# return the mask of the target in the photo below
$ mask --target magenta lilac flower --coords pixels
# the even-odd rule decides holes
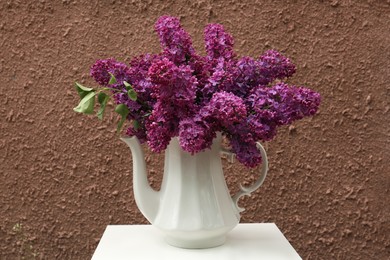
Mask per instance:
[[[276,136],[278,127],[315,114],[320,104],[320,94],[307,88],[288,85],[282,81],[295,74],[295,65],[286,57],[274,50],[268,50],[257,59],[250,57],[237,57],[233,49],[234,39],[220,24],[210,24],[206,26],[204,33],[206,55],[202,56],[196,53],[189,35],[182,27],[178,18],[166,16],[161,16],[156,23],[155,28],[160,40],[162,52],[158,54],[144,54],[133,59],[128,66],[113,59],[99,60],[91,67],[91,75],[97,83],[112,90],[116,103],[127,105],[129,112],[127,119],[133,122],[125,134],[131,136],[137,136],[142,143],[146,142],[153,152],[163,152],[173,137],[178,137],[183,150],[193,154],[210,148],[217,132],[221,132],[230,141],[232,149],[240,162],[249,167],[254,167],[261,163],[261,155],[256,146],[256,141],[270,141]],[[137,100],[130,99],[123,81],[128,82],[137,94]],[[111,74],[115,76],[117,83],[109,84]]]

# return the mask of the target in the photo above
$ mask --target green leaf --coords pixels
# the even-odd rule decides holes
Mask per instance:
[[[123,81],[123,82],[125,86],[126,90],[128,90],[127,95],[128,93],[128,96],[131,100],[136,101],[137,99],[137,93],[135,91],[129,83],[125,81]]]
[[[102,92],[100,92],[98,96],[98,101],[101,106],[97,113],[97,117],[101,120],[103,119],[103,115],[106,107],[107,102],[108,102],[110,97],[106,94]]]
[[[89,92],[93,90],[93,88],[86,87],[77,82],[75,82],[76,87],[84,91]]]
[[[87,114],[92,114],[94,109],[95,99],[95,92],[93,91],[91,92],[90,92],[82,98],[82,99],[78,105],[78,106],[73,109],[76,112]]]
[[[122,117],[120,121],[118,122],[117,129],[117,130],[118,135],[121,131],[123,125],[126,119],[127,118]]]
[[[138,130],[140,127],[140,125],[138,121],[136,120],[133,121],[133,126],[135,130]]]
[[[130,85],[128,82],[124,81],[123,82],[125,86],[126,90],[132,89],[131,83]]]
[[[142,117],[149,117],[151,114],[151,112],[147,112],[149,113],[145,113]]]
[[[127,93],[129,98],[134,101],[138,100],[137,99],[137,94],[133,89],[129,89]]]
[[[109,84],[113,84],[117,83],[117,81],[115,77],[112,73],[109,73],[111,77],[109,81]]]
[[[109,96],[103,92],[100,92],[98,95],[98,100],[99,104],[103,104],[108,96],[109,99]]]
[[[126,119],[128,114],[129,114],[129,111],[127,106],[123,104],[120,104],[116,106],[115,111],[116,112],[121,115],[121,119],[118,123],[117,129],[117,133],[119,134]]]
[[[75,87],[80,97],[80,99],[82,99],[90,92],[95,90],[93,88],[89,88],[82,85],[76,82],[75,83]]]
[[[129,111],[127,106],[123,104],[120,104],[116,106],[115,111],[116,112],[122,116],[127,116],[129,112]]]

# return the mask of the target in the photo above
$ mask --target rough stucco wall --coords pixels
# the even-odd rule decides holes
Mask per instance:
[[[0,1],[0,110],[1,114],[0,157],[0,259],[14,259],[22,255],[29,257],[35,252],[45,259],[90,259],[107,224],[137,224],[146,222],[136,207],[132,193],[130,152],[115,134],[117,117],[110,115],[103,122],[72,112],[78,99],[72,86],[75,79],[92,85],[88,68],[96,59],[112,57],[125,61],[143,52],[159,52],[158,40],[153,31],[154,22],[162,14],[180,16],[184,27],[191,33],[196,48],[203,52],[202,33],[204,25],[210,22],[221,22],[235,38],[237,52],[241,55],[258,56],[266,49],[277,48],[298,64],[298,71],[290,82],[309,86],[322,94],[323,100],[319,115],[280,130],[278,137],[267,145],[271,171],[262,188],[251,197],[242,199],[242,204],[248,209],[242,216],[242,222],[275,222],[304,259],[385,259],[390,257],[389,217],[389,113],[390,7],[389,1],[292,1],[201,1],[128,1],[49,1]],[[257,173],[235,165],[224,165],[229,186],[234,191],[238,182],[250,182]],[[147,158],[152,183],[159,187],[162,155],[148,154]],[[16,223],[23,224],[23,232],[11,230]]]

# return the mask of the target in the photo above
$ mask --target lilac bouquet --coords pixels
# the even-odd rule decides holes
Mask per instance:
[[[193,154],[209,148],[217,132],[221,132],[230,142],[233,151],[240,162],[249,167],[254,167],[261,162],[261,155],[256,146],[256,141],[269,141],[275,136],[277,127],[290,124],[294,121],[315,114],[320,104],[320,95],[308,88],[292,86],[280,81],[294,75],[295,67],[290,60],[274,50],[267,51],[257,59],[249,57],[238,58],[233,49],[233,39],[220,24],[208,24],[204,32],[206,56],[198,55],[192,45],[190,35],[181,27],[178,17],[161,16],[155,26],[163,51],[159,54],[145,54],[135,58],[127,65],[113,59],[99,60],[91,67],[91,75],[102,88],[96,90],[76,84],[81,100],[75,111],[88,114],[93,113],[96,95],[101,107],[96,115],[101,119],[110,96],[104,91],[111,93],[117,105],[115,109],[122,117],[118,125],[118,132],[126,120],[130,120],[133,124],[127,128],[126,135],[137,136],[142,144],[146,142],[152,151],[159,152],[165,150],[171,139],[178,136],[183,150]]]

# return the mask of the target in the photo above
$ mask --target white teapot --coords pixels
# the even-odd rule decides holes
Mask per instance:
[[[261,173],[256,183],[249,187],[240,186],[240,190],[235,196],[231,197],[223,175],[221,159],[221,152],[233,158],[235,154],[221,149],[221,134],[219,133],[213,141],[211,148],[193,155],[182,150],[177,137],[172,139],[165,152],[164,174],[160,191],[153,190],[148,183],[146,167],[143,150],[137,137],[130,137],[120,138],[131,148],[133,163],[133,187],[135,200],[139,209],[151,224],[157,227],[165,233],[167,243],[177,247],[188,248],[206,248],[218,246],[224,243],[228,232],[238,225],[240,218],[240,214],[244,209],[238,207],[237,202],[241,196],[248,195],[262,185],[268,170],[268,163],[266,153],[263,147],[257,142],[257,146],[261,153],[262,159]]]

